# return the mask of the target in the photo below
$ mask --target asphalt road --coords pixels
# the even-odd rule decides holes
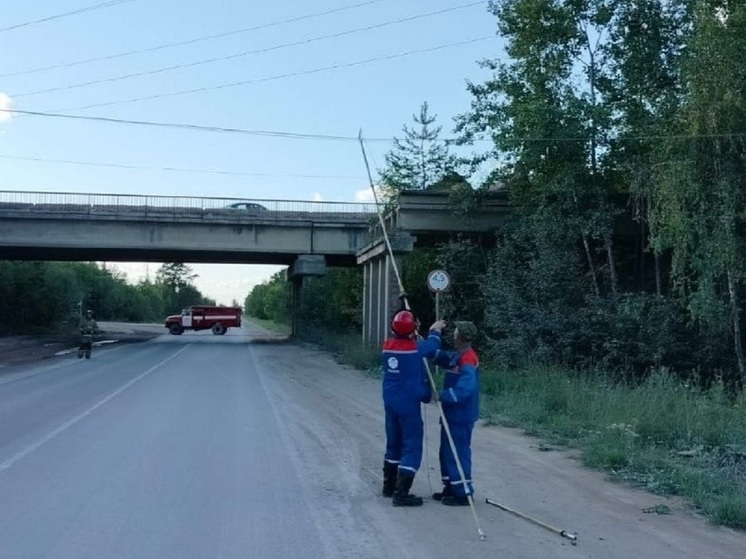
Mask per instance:
[[[641,511],[662,501],[657,497],[604,482],[602,475],[581,469],[570,453],[537,451],[536,442],[513,431],[482,427],[476,429],[474,447],[479,519],[488,539],[480,542],[469,508],[448,508],[430,500],[420,509],[392,508],[390,501],[379,496],[383,440],[379,381],[338,365],[320,351],[288,343],[249,343],[259,330],[249,325],[219,337],[204,332],[160,337],[138,344],[97,347],[90,362],[66,353],[41,362],[7,366],[0,377],[0,559],[342,558],[576,557],[605,559],[690,557],[736,559],[746,548],[745,534],[713,528],[676,501],[666,501],[673,514],[657,517]],[[428,453],[413,490],[422,495],[437,487],[437,415],[434,406],[427,407]],[[579,546],[483,503],[486,496],[579,534]]]
[[[82,558],[322,557],[324,552],[313,521],[313,511],[302,495],[302,479],[296,469],[244,337],[240,332],[222,337],[200,335],[166,338],[152,343],[96,353],[90,361],[73,358],[29,371],[26,376],[0,382],[0,557],[11,558]]]

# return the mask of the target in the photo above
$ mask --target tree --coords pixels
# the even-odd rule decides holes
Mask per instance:
[[[165,263],[156,271],[156,282],[166,287],[171,291],[175,293],[181,289],[192,284],[194,279],[198,277],[189,266],[179,262],[173,263]]]
[[[658,249],[672,250],[673,273],[679,293],[687,299],[692,317],[713,331],[714,336],[726,334],[731,338],[740,384],[746,380],[746,361],[744,357],[741,302],[746,284],[746,132],[746,73],[743,62],[746,56],[746,8],[745,4],[721,0],[699,0],[694,2],[693,25],[684,72],[687,89],[679,124],[680,135],[668,139],[669,164],[661,168],[655,188],[655,211],[653,215]]]
[[[622,135],[648,134],[673,114],[682,93],[676,89],[682,30],[676,26],[687,12],[667,2],[664,9],[652,0],[636,3],[631,0],[500,0],[490,2],[490,10],[498,18],[498,30],[506,42],[507,59],[484,61],[481,65],[494,73],[485,83],[467,85],[472,95],[471,110],[457,118],[456,127],[460,145],[492,139],[493,149],[473,156],[472,167],[488,162],[494,169],[484,184],[503,183],[508,190],[516,218],[501,234],[481,286],[485,307],[485,332],[492,330],[497,346],[515,356],[545,359],[573,364],[625,361],[610,338],[620,332],[635,332],[641,337],[625,347],[642,347],[636,363],[661,364],[659,343],[645,345],[647,330],[634,320],[635,309],[641,309],[660,320],[661,341],[680,335],[677,308],[624,294],[620,281],[618,220],[625,208],[633,174],[644,162],[650,170],[656,162],[653,142],[627,145]]]
[[[470,144],[474,139],[492,138],[495,147],[489,152],[476,156],[473,165],[492,159],[498,167],[487,179],[488,184],[501,181],[508,185],[512,201],[523,218],[541,213],[548,224],[555,219],[574,232],[584,250],[588,273],[595,295],[601,295],[594,240],[602,241],[610,290],[616,292],[617,282],[612,240],[614,212],[610,199],[610,182],[605,167],[608,139],[604,131],[608,129],[610,111],[602,95],[600,78],[607,63],[606,43],[612,12],[612,0],[501,0],[490,2],[490,9],[498,19],[498,29],[507,42],[508,62],[485,60],[481,65],[493,71],[493,78],[482,84],[469,83],[468,88],[473,96],[471,110],[456,119],[460,144]]]
[[[160,286],[164,294],[165,307],[167,312],[174,312],[192,305],[201,304],[214,305],[215,301],[204,297],[192,282],[198,277],[189,266],[179,262],[163,264],[156,273],[156,284]]]
[[[286,270],[284,269],[273,274],[270,279],[253,287],[245,300],[245,312],[250,316],[279,323],[289,324],[292,310],[292,297],[290,284],[286,279]]]
[[[401,190],[421,190],[429,187],[444,177],[454,167],[455,161],[444,142],[438,139],[442,126],[434,126],[438,115],[429,115],[428,102],[423,102],[419,115],[413,115],[412,119],[416,126],[412,128],[403,126],[404,140],[396,138],[392,149],[386,155],[384,168],[379,170],[384,199],[390,203]]]
[[[267,293],[269,289],[269,282],[264,282],[261,284],[254,286],[245,301],[244,308],[247,315],[266,320],[266,319],[271,318],[267,315],[265,303]]]
[[[652,222],[653,204],[653,179],[656,169],[666,165],[666,154],[658,148],[661,138],[675,132],[674,126],[683,100],[683,83],[681,75],[681,62],[684,44],[690,29],[689,14],[685,3],[660,0],[617,0],[610,33],[608,69],[602,77],[602,88],[613,110],[613,136],[610,143],[610,164],[620,175],[621,180],[630,193],[634,204],[634,217],[648,229],[645,252],[653,248],[651,240],[655,235]],[[653,249],[655,290],[659,297],[663,292],[663,281],[659,251]],[[644,283],[644,252],[641,259],[642,279]]]
[[[164,298],[164,292],[160,285],[152,282],[148,278],[140,282],[135,286],[136,292],[137,307],[143,320],[162,320],[168,313]]]

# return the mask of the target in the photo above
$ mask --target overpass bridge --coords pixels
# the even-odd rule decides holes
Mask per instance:
[[[242,200],[226,198],[91,194],[0,191],[0,258],[29,260],[176,261],[203,263],[255,263],[291,265],[299,254],[323,255],[331,265],[355,266],[355,251],[368,240],[370,226],[376,218],[375,205],[332,202],[309,202],[285,200]]]
[[[276,264],[288,266],[288,280],[293,283],[294,309],[301,297],[303,277],[324,275],[327,266],[364,266],[364,341],[379,344],[387,334],[389,317],[398,305],[398,291],[391,259],[386,250],[374,204],[280,200],[253,200],[228,198],[0,191],[0,260],[50,260]],[[435,243],[456,232],[488,233],[500,227],[508,212],[506,196],[499,196],[485,201],[477,212],[462,214],[453,211],[447,194],[419,191],[402,193],[394,210],[387,215],[386,222],[397,260],[418,245]]]

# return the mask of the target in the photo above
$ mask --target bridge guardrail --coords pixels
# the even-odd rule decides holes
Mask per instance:
[[[189,216],[199,217],[223,215],[233,217],[246,216],[261,217],[265,219],[317,219],[326,216],[333,219],[345,218],[366,220],[375,217],[375,204],[368,203],[257,199],[243,198],[171,196],[104,194],[91,194],[64,192],[18,191],[2,190],[0,194],[0,212],[7,211],[15,213],[24,212],[77,215],[118,216],[138,214],[180,217]],[[258,204],[258,208],[238,209],[229,207],[237,203]]]

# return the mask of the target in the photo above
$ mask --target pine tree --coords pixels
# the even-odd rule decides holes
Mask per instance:
[[[387,154],[385,167],[379,171],[384,198],[388,204],[403,190],[420,190],[428,188],[443,178],[454,167],[454,160],[444,142],[438,139],[442,126],[434,126],[438,115],[429,115],[428,102],[423,102],[418,116],[413,114],[412,119],[416,126],[410,128],[406,124],[403,128],[404,140],[395,139],[393,147]]]

